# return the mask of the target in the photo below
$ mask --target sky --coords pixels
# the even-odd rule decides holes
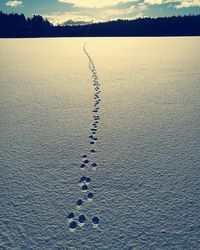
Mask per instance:
[[[22,13],[29,17],[36,14],[41,15],[54,24],[80,24],[96,22],[101,22],[119,19],[134,19],[140,17],[149,17],[168,16],[177,15],[200,14],[200,0],[0,0],[0,10],[6,13]]]

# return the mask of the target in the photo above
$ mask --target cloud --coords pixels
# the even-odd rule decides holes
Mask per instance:
[[[76,24],[87,24],[96,22],[100,22],[104,20],[98,19],[89,15],[84,14],[79,12],[65,12],[63,13],[54,13],[51,15],[42,15],[46,18],[54,25],[62,25],[67,24],[71,25]]]
[[[127,7],[123,6],[123,8],[119,8],[116,6],[104,8],[83,8],[81,9],[77,8],[76,10],[69,12],[59,12],[51,14],[46,15],[42,15],[46,18],[52,23],[55,25],[59,24],[63,25],[64,24],[71,24],[69,25],[78,24],[83,24],[90,23],[103,22],[111,20],[122,19],[131,19],[135,18],[139,16],[144,16],[144,11],[145,11],[147,7],[143,4],[137,4]]]
[[[66,26],[67,25],[72,25],[70,26],[75,25],[84,25],[94,23],[90,21],[83,21],[79,20],[81,21],[68,20],[66,21],[62,24]]]
[[[137,2],[142,2],[139,0],[58,0],[58,2],[63,3],[71,4],[75,6],[73,7],[90,8],[101,8],[111,6],[116,6],[121,4],[125,4]],[[170,3],[174,3],[175,4],[174,7],[177,8],[197,7],[200,6],[200,0],[142,0],[144,1],[140,4],[154,5],[158,5]]]
[[[200,7],[200,0],[190,0],[192,1],[186,0],[181,1],[177,6],[176,4],[175,8],[180,9],[181,8],[196,7]]]
[[[144,0],[144,3],[151,5],[159,5],[169,3],[176,3],[173,7],[178,9],[181,8],[196,7],[200,7],[200,0]]]
[[[23,2],[19,0],[11,0],[6,2],[6,6],[12,7],[15,8],[22,6]]]
[[[169,3],[178,2],[181,0],[144,0],[144,3],[151,5],[157,5]]]
[[[73,11],[63,12],[55,12],[50,14],[42,15],[49,20],[49,21],[55,25],[61,24],[59,25],[67,24],[71,25],[84,24],[102,22],[120,19],[133,19],[139,16],[140,17],[144,16],[144,14],[148,6],[143,3],[139,0],[58,0],[59,2],[68,3],[73,3],[74,5]]]
[[[132,19],[138,17],[138,15],[141,16],[145,15],[144,14],[144,12],[147,8],[147,6],[143,4],[139,4],[137,5],[133,5],[127,8],[115,8],[105,9],[100,12],[99,13],[100,16],[104,16],[104,20],[108,20],[125,19]]]
[[[59,2],[65,4],[73,4],[73,11],[63,12],[59,12],[50,14],[42,15],[55,25],[61,24],[59,25],[67,24],[71,25],[82,24],[102,22],[120,19],[133,19],[139,17],[145,16],[145,12],[149,5],[142,3],[141,0],[56,0]]]
[[[140,0],[58,0],[58,2],[62,3],[73,4],[75,8],[76,7],[91,8],[102,8],[108,6],[115,6],[119,4],[123,4],[127,3],[136,2]]]

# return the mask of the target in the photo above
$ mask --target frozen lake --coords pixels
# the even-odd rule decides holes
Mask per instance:
[[[181,38],[89,38],[35,39],[0,39],[0,173],[0,249],[45,249],[102,250],[111,249],[115,250],[176,249],[200,249],[200,92],[200,37]],[[90,154],[91,145],[88,138],[93,121],[94,89],[91,72],[88,66],[89,61],[83,49],[85,41],[89,55],[95,64],[101,88],[100,118],[97,134],[98,140],[95,144],[96,153]],[[75,206],[77,199],[84,196],[78,184],[80,178],[83,174],[80,169],[82,154],[87,154],[90,161],[99,164],[95,173],[88,164],[85,174],[93,179],[89,187],[94,193],[94,201],[85,204],[79,212]],[[69,232],[67,218],[68,212],[83,213],[88,217],[84,228],[77,228],[75,233]],[[100,217],[100,226],[96,229],[92,228],[91,219],[95,214]]]

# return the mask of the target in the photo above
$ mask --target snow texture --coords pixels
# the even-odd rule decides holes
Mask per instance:
[[[112,250],[149,249],[200,249],[200,114],[200,76],[199,65],[200,37],[181,38],[115,38],[11,39],[0,39],[0,139],[1,143],[0,158],[0,249],[87,249]],[[101,85],[101,104],[99,113],[101,120],[98,126],[98,135],[95,144],[95,153],[90,155],[86,171],[90,170],[92,161],[98,164],[96,171],[90,171],[91,182],[89,187],[95,195],[92,203],[85,200],[80,212],[76,212],[76,203],[81,197],[79,181],[82,173],[80,169],[81,158],[91,148],[89,134],[93,121],[93,107],[95,94],[88,65],[88,59],[83,50],[83,45],[87,41],[87,50],[95,65]],[[86,222],[83,228],[78,227],[74,233],[69,232],[68,213],[73,212],[86,215]],[[93,228],[91,220],[94,215],[99,216],[101,225],[97,228]]]

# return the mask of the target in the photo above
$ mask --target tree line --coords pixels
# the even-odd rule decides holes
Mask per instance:
[[[35,15],[31,18],[27,18],[22,14],[6,14],[0,11],[0,38],[12,38],[35,37],[92,37],[103,36],[101,37],[114,36],[200,36],[200,15],[177,16],[169,17],[147,18],[140,18],[132,20],[121,20],[111,21],[103,23],[98,23],[82,25],[61,25],[53,26],[49,21],[38,15]]]

